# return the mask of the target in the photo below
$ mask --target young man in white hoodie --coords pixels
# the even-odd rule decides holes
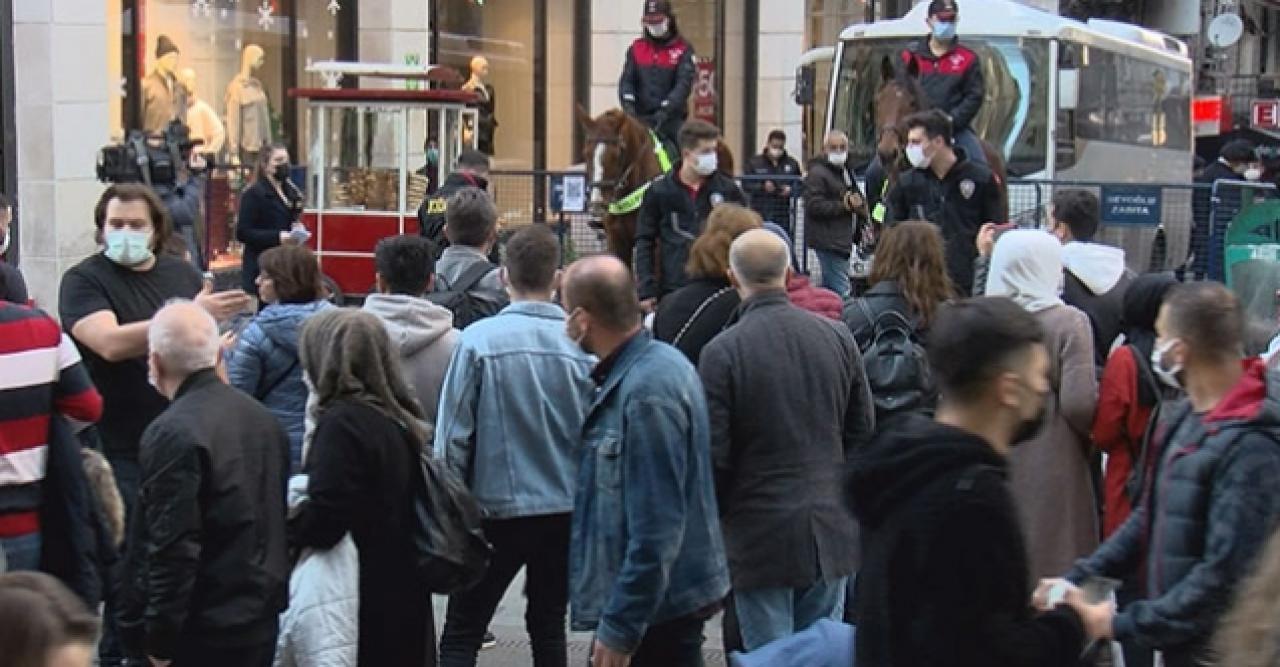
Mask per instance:
[[[1100,374],[1113,343],[1122,331],[1124,293],[1135,276],[1127,267],[1125,253],[1122,249],[1093,242],[1100,225],[1100,207],[1098,198],[1091,191],[1079,189],[1064,189],[1056,192],[1052,200],[1051,233],[1063,243],[1064,286],[1063,301],[1083,311],[1089,318],[1094,336],[1095,364]]]
[[[432,291],[436,266],[434,245],[428,239],[415,235],[401,235],[380,239],[375,250],[376,282],[378,293],[368,295],[363,308],[384,322],[394,346],[399,350],[405,377],[411,384],[425,413],[434,421],[442,385],[458,340],[458,333],[453,327],[453,315],[449,310],[422,297]]]
[[[1089,319],[1094,340],[1095,366],[1100,377],[1113,344],[1122,331],[1124,293],[1136,275],[1127,268],[1125,253],[1122,249],[1093,242],[1100,225],[1100,207],[1098,197],[1088,190],[1064,189],[1056,192],[1051,202],[1050,231],[1063,245],[1062,258],[1064,267],[1063,302],[1082,310]],[[974,296],[981,296],[984,292],[990,257],[999,231],[995,223],[982,225],[977,238],[978,257],[975,262]]]

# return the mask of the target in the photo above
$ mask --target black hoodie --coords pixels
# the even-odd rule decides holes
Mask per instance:
[[[857,661],[859,667],[1048,667],[1076,665],[1085,638],[1079,616],[1067,606],[1037,617],[1031,607],[1025,550],[1013,501],[1006,487],[1007,462],[981,437],[911,414],[894,422],[852,463],[851,497],[862,528],[864,565],[859,575],[855,604],[858,618]]]

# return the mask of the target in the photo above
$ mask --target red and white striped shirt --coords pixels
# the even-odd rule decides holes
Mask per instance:
[[[74,344],[53,319],[36,309],[0,302],[0,539],[28,534],[39,531],[40,485],[45,476],[51,415],[55,412],[80,421],[96,422],[102,414],[102,399],[92,383]]]

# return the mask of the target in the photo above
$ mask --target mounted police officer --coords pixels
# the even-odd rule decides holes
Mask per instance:
[[[646,0],[643,17],[644,35],[636,39],[628,50],[625,65],[619,84],[619,97],[622,108],[630,115],[642,121],[657,133],[666,144],[674,145],[687,115],[687,104],[696,76],[693,46],[680,35],[675,16],[668,0]]]
[[[950,115],[956,146],[963,149],[969,160],[989,167],[980,141],[972,128],[972,123],[984,102],[985,86],[980,59],[974,51],[960,44],[957,34],[959,10],[956,0],[931,0],[927,20],[931,34],[901,53],[903,65],[918,72],[918,80],[932,105]]]

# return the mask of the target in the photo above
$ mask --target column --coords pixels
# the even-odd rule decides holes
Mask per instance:
[[[641,3],[620,2],[616,0],[592,0],[592,20],[590,113],[594,117],[608,110],[620,107],[617,90],[618,82],[624,66],[626,53],[632,42],[641,35]]]
[[[18,223],[21,227],[21,268],[37,305],[56,314],[58,288],[62,274],[95,250],[92,209],[103,188],[95,179],[96,151],[109,140],[108,94],[117,94],[107,74],[107,35],[105,3],[100,0],[24,0],[14,3],[14,49],[20,61],[15,69],[18,191]]]
[[[760,28],[758,40],[757,136],[761,145],[771,130],[782,129],[787,135],[787,151],[798,159],[803,155],[802,110],[793,100],[791,93],[794,88],[795,71],[805,50],[805,2],[785,2],[764,0],[760,4]],[[759,150],[760,145],[746,150]]]

